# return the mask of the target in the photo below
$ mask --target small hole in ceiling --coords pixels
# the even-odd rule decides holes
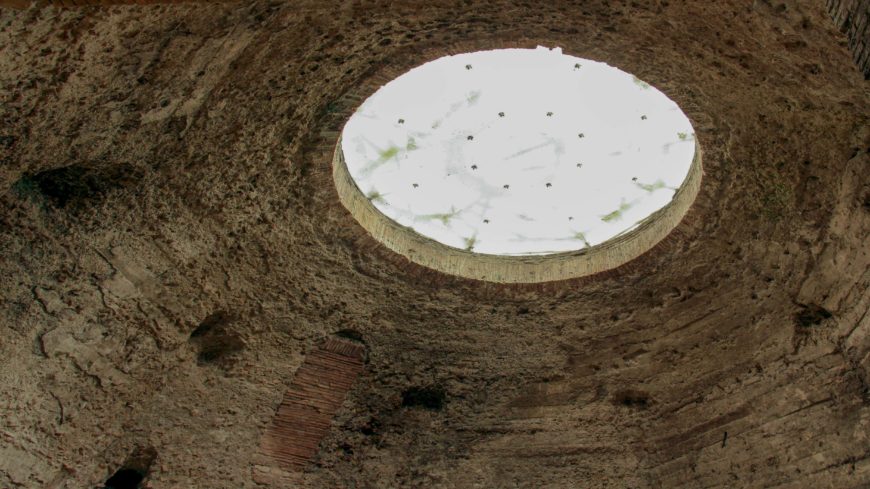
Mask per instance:
[[[442,387],[438,386],[429,386],[425,387],[411,387],[402,392],[402,407],[420,407],[431,410],[441,410],[446,400],[446,393]]]
[[[144,474],[137,470],[124,468],[119,470],[108,479],[105,485],[105,489],[136,489],[140,487],[140,483],[144,480]]]
[[[107,479],[103,487],[105,489],[138,489],[147,476],[153,463],[157,457],[157,453],[155,449],[151,447],[140,447],[133,451],[121,467]]]

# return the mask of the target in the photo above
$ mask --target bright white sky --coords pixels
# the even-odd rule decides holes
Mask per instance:
[[[539,48],[486,51],[444,57],[417,67],[387,84],[367,100],[350,119],[343,130],[342,147],[350,176],[378,209],[393,220],[443,244],[480,253],[503,255],[544,254],[574,250],[602,243],[636,226],[638,222],[670,202],[687,175],[695,152],[694,130],[681,109],[661,92],[625,72],[605,64],[562,54],[560,49]]]

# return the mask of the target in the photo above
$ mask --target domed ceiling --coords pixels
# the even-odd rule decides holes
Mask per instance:
[[[357,487],[497,488],[870,487],[870,355],[870,213],[868,85],[852,59],[848,42],[819,1],[617,2],[314,2],[303,0],[60,8],[41,1],[26,10],[0,9],[0,318],[0,488],[148,487],[154,488]],[[692,130],[659,125],[660,112],[642,111],[625,123],[631,131],[661,130],[674,151],[703,149],[703,179],[697,179],[692,202],[638,254],[608,250],[615,265],[580,277],[567,273],[586,264],[579,241],[571,244],[574,261],[544,261],[548,256],[511,255],[498,273],[518,279],[547,264],[531,284],[479,279],[484,268],[456,259],[472,229],[457,229],[436,252],[377,229],[347,202],[333,170],[342,132],[371,96],[416,67],[497,49],[519,49],[541,57],[576,56],[564,76],[581,76],[601,63],[635,76],[678,105]],[[561,135],[564,170],[594,170],[596,158],[574,162],[569,152],[599,137],[567,102],[532,115],[534,135],[498,145],[498,161],[541,143],[540,133]],[[396,108],[381,120],[394,133],[364,151],[408,150],[408,134],[423,152],[433,121]],[[481,110],[473,141],[458,139],[465,157],[515,115],[490,105],[484,90],[475,105],[461,98],[461,110]],[[680,182],[653,173],[619,176],[631,203],[661,178],[663,196]],[[568,174],[552,181],[536,176],[507,182],[511,191],[560,192]],[[378,188],[386,200],[427,190],[432,181],[396,173],[405,188]],[[456,78],[485,75],[485,61],[460,61]],[[589,214],[599,220],[621,206],[619,196]],[[556,142],[514,158],[528,164],[536,151],[556,157]],[[476,251],[516,253],[516,248],[488,248],[481,229]],[[429,265],[445,259],[455,265],[453,274]],[[556,238],[575,230],[555,213],[561,226]],[[556,240],[533,250],[553,251]],[[419,215],[450,213],[424,208]],[[625,87],[645,92],[629,78]]]

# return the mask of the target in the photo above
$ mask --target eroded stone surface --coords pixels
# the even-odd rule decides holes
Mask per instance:
[[[253,488],[252,469],[258,441],[305,351],[326,335],[345,328],[361,332],[370,348],[369,362],[323,443],[314,467],[293,481],[299,487],[575,487],[580,480],[585,487],[866,487],[870,478],[867,384],[868,272],[868,92],[822,2],[677,2],[518,4],[498,1],[421,6],[419,2],[397,1],[332,5],[310,2],[0,12],[0,130],[15,143],[0,147],[2,312],[0,370],[0,487],[91,487],[108,478],[137,446],[153,446],[158,455],[148,475],[150,487]],[[404,262],[369,239],[337,201],[327,169],[311,163],[334,147],[339,128],[355,107],[331,104],[372,77],[387,81],[428,59],[466,50],[560,45],[577,56],[604,60],[660,88],[687,113],[705,150],[705,183],[694,209],[667,242],[640,259],[604,276],[532,287],[484,284],[447,277]],[[73,213],[55,207],[20,176],[79,163],[94,169],[127,165],[143,172],[135,185],[109,189]],[[205,317],[219,310],[233,311],[235,330],[246,345],[229,369],[199,364],[189,335]],[[447,393],[441,410],[402,408],[402,391],[437,384]],[[794,320],[810,304],[829,310],[831,317],[805,327]],[[101,365],[122,373],[124,382],[103,382]],[[42,352],[41,339],[62,348]]]

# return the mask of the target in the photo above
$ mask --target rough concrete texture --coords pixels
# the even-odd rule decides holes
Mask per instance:
[[[43,6],[49,6],[73,8],[78,7],[99,5],[103,6],[135,4],[146,5],[158,4],[187,3],[198,1],[209,2],[232,1],[234,0],[0,0],[0,7],[6,7],[22,9],[28,8],[32,5]]]
[[[368,361],[310,467],[296,475],[295,487],[458,487],[613,488],[704,487],[857,488],[870,486],[870,255],[870,136],[868,87],[820,0],[760,1],[421,2],[399,1],[302,2],[0,11],[0,273],[4,278],[0,293],[0,487],[76,488],[97,486],[130,459],[153,461],[145,488],[249,488],[259,440],[306,353],[337,329],[361,332],[369,348]],[[689,114],[705,153],[705,179],[695,206],[667,241],[637,261],[597,277],[532,286],[497,285],[452,278],[406,262],[368,238],[338,201],[326,162],[339,128],[354,107],[333,103],[366,81],[392,75],[448,52],[537,44],[562,46],[568,53],[608,62],[659,87]],[[403,391],[434,386],[444,390],[443,406],[402,406]]]

